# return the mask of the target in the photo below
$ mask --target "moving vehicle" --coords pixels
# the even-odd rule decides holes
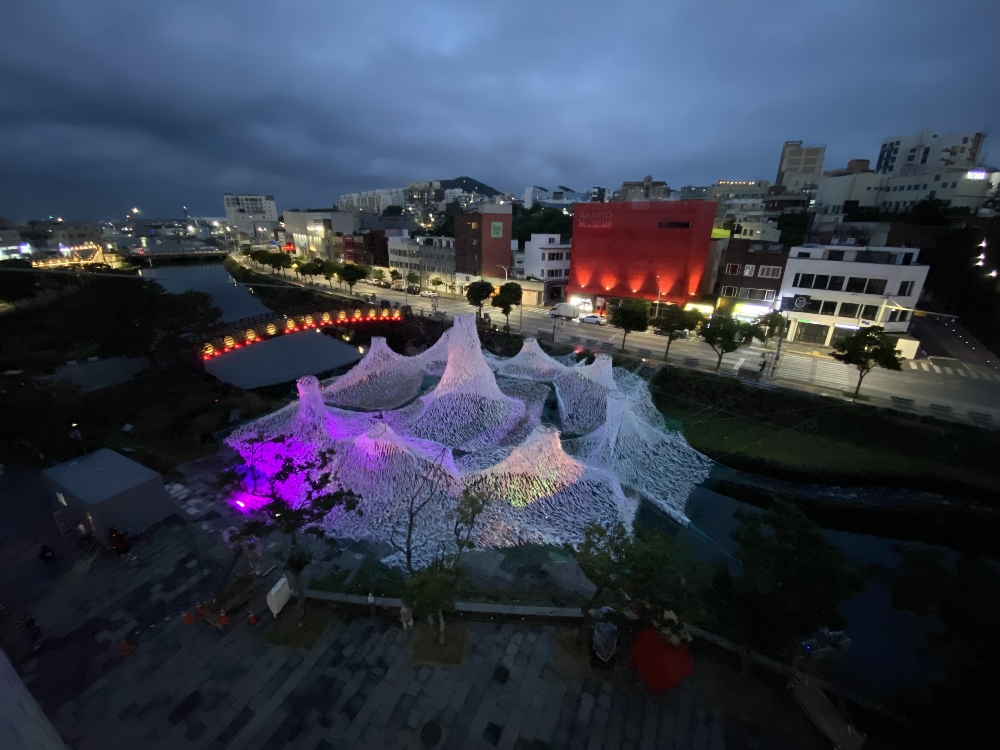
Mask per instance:
[[[591,315],[586,315],[579,318],[579,322],[588,324],[592,324],[596,325],[603,326],[607,324],[607,320],[599,315],[593,314],[589,314]]]
[[[559,303],[552,307],[548,313],[549,317],[555,318],[576,319],[579,315],[579,310],[577,306],[567,303]]]
[[[691,331],[684,329],[680,329],[673,332],[673,339],[689,339]],[[667,336],[671,333],[664,329],[658,328],[654,328],[653,333],[656,335]]]
[[[430,290],[425,290],[420,292],[420,297],[437,298],[440,296],[437,292]]]

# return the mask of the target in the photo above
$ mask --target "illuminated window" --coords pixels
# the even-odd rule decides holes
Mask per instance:
[[[755,270],[755,264],[747,264],[744,269],[744,276],[753,277]]]
[[[780,266],[760,266],[758,273],[758,276],[762,278],[780,278],[782,270]]]

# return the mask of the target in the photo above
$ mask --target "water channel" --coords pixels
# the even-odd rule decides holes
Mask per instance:
[[[205,363],[206,371],[223,381],[248,389],[292,381],[306,375],[322,373],[356,361],[362,356],[356,348],[314,329],[266,339],[252,346],[226,353]],[[156,281],[169,293],[197,291],[209,294],[222,313],[222,321],[230,322],[271,311],[246,287],[236,283],[221,263],[198,265],[171,265],[141,270],[141,276]]]

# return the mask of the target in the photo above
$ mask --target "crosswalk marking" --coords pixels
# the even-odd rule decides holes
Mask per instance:
[[[954,374],[952,368],[948,367],[945,367],[944,369],[946,373],[946,374],[950,375]]]
[[[969,370],[968,373],[972,378],[977,379],[979,378],[979,375],[973,370]]]
[[[911,360],[910,362],[909,360],[909,367],[912,369],[918,369],[918,367],[919,367],[917,363]]]
[[[927,363],[921,363],[921,366],[924,371],[929,371],[930,368],[929,367]]]
[[[936,365],[932,365],[933,370],[937,373],[940,374],[941,374],[942,371],[940,367]]]
[[[964,377],[967,375],[966,371],[962,369],[958,369],[957,371],[958,375]]]

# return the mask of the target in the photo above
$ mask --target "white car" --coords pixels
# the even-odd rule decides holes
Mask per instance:
[[[592,324],[602,326],[606,325],[607,321],[605,318],[595,314],[583,315],[578,319],[580,323]]]
[[[424,297],[433,298],[437,298],[440,296],[437,292],[429,290],[421,291],[419,296]]]

